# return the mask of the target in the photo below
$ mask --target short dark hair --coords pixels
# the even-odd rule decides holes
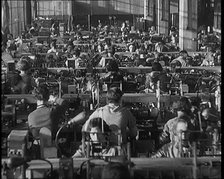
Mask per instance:
[[[162,71],[163,69],[160,63],[159,62],[155,62],[153,63],[152,64],[152,71]]]
[[[181,50],[179,53],[179,54],[183,54],[183,53],[187,54],[189,53],[185,50]]]
[[[107,101],[110,103],[118,103],[120,100],[123,94],[123,92],[117,87],[112,87],[108,90],[107,95]]]
[[[119,71],[119,67],[117,61],[113,59],[109,61],[106,66],[107,71],[115,71],[115,72]]]
[[[40,86],[36,88],[34,88],[33,93],[37,99],[38,100],[48,101],[50,94],[49,90],[46,85],[41,85],[43,86]]]
[[[187,114],[191,112],[191,106],[192,106],[189,99],[186,97],[181,97],[178,101],[173,103],[173,108],[177,110],[177,111],[181,111],[187,113]]]
[[[17,63],[16,65],[18,70],[22,71],[26,71],[30,69],[30,65],[29,62],[30,58],[28,57],[22,57]]]
[[[131,177],[130,178],[130,173],[128,169],[127,165],[124,164],[119,162],[110,162],[110,163],[104,166],[102,173],[101,179],[130,179]]]

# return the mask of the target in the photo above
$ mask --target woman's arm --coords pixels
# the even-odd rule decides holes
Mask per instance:
[[[82,131],[89,131],[90,130],[89,125],[90,121],[95,118],[98,118],[99,116],[99,109],[98,109],[92,113],[89,117],[87,121],[85,123],[82,128]]]

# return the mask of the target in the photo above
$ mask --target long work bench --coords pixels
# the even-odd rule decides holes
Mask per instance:
[[[124,72],[135,73],[150,73],[152,71],[152,67],[120,67],[118,68]],[[193,66],[191,67],[181,67],[178,69],[183,70],[206,70],[211,72],[220,73],[221,73],[221,66],[206,67],[198,66]],[[83,70],[87,69],[85,67],[81,68],[74,69],[72,68],[66,68],[62,67],[64,68],[48,68],[49,71],[55,72],[59,72],[65,70],[67,71],[72,70]],[[100,72],[103,71],[107,70],[106,69],[101,67],[94,67],[94,70],[96,70]],[[165,65],[164,69],[169,69],[172,67],[166,66]]]
[[[124,93],[123,98],[122,96],[122,101],[127,102],[141,102],[146,103],[151,102],[155,102],[157,101],[156,94],[154,93],[144,94],[146,93],[140,94],[142,93]],[[16,100],[16,99],[20,100],[21,99],[25,99],[27,103],[36,103],[36,100],[34,95],[32,94],[6,94],[8,95],[3,95],[9,99]],[[90,99],[90,94],[64,94],[62,97],[62,99],[70,99],[79,97],[82,99]],[[164,94],[160,96],[161,102],[167,102],[165,103],[172,101],[177,100],[181,97],[177,95],[175,95]],[[185,93],[184,96],[193,97],[200,96],[204,94],[202,93]],[[214,97],[214,93],[209,94]],[[106,95],[101,96],[104,97],[106,97]]]
[[[211,157],[198,157],[195,164],[194,158],[160,158],[156,159],[146,158],[131,158],[130,161],[131,165],[130,170],[132,175],[145,178],[149,178],[154,177],[159,178],[159,176],[164,178],[169,176],[174,179],[177,178],[194,178],[195,176],[198,178],[212,178],[221,179],[221,156]],[[37,160],[33,160],[27,163],[28,167],[26,170],[26,177],[31,179],[32,178],[43,176],[44,172],[50,169],[50,165],[45,161]],[[91,174],[94,175],[94,172],[98,171],[93,178],[100,177],[103,167],[109,163],[104,160],[96,159],[91,159],[90,162],[90,167],[94,169]],[[76,173],[80,168],[83,163],[89,159],[87,158],[73,158],[73,171]],[[51,159],[47,159],[53,166],[53,170],[59,170],[60,166],[59,167],[60,159],[58,158],[53,158]],[[6,159],[2,159],[2,164],[8,160]],[[111,160],[115,162],[117,160]]]

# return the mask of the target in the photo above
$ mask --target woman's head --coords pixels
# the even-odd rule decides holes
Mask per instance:
[[[182,112],[188,115],[192,114],[191,113],[191,108],[192,106],[189,99],[186,97],[182,97],[176,102],[174,102],[173,107],[177,112],[180,111],[178,112]]]
[[[158,62],[154,62],[152,65],[152,71],[163,71],[163,69],[160,63]]]
[[[16,65],[18,70],[21,71],[26,71],[30,69],[29,58],[30,57],[24,57],[26,58],[22,57],[18,62]]]
[[[123,92],[117,87],[112,87],[108,90],[107,95],[107,99],[108,103],[120,103],[121,99],[123,95]]]
[[[114,60],[111,60],[107,63],[106,68],[107,71],[110,72],[108,71],[114,72],[118,72],[119,70],[118,64],[116,60],[112,59]]]
[[[49,88],[48,90],[47,86],[43,85],[41,86],[40,86],[34,89],[33,92],[33,93],[37,100],[42,101],[48,101],[50,95]]]

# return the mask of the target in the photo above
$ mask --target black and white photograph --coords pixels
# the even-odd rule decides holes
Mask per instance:
[[[221,179],[222,138],[221,121],[221,0],[1,0],[1,138],[1,178],[6,179]]]

